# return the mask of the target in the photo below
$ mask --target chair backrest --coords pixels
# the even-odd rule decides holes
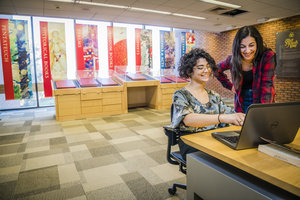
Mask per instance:
[[[177,145],[181,135],[179,129],[177,128],[173,128],[169,125],[163,127],[164,129],[164,131],[168,138],[167,155],[167,159],[170,164],[179,165],[181,165],[183,162],[185,166],[185,164],[179,151],[175,152],[171,152],[171,147],[175,145]],[[174,105],[172,103],[171,108],[171,119],[172,121],[173,111],[173,107]]]
[[[180,137],[180,132],[178,128],[173,128],[169,125],[163,127],[166,135],[168,136],[169,142],[170,145],[173,146],[179,143],[178,142],[178,141]],[[171,122],[172,124],[174,104],[172,104],[170,110]]]

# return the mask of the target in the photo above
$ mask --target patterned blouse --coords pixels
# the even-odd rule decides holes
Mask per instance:
[[[218,124],[211,125],[203,127],[192,127],[186,126],[183,122],[184,117],[190,113],[209,114],[215,114],[224,113],[229,114],[234,113],[234,108],[227,106],[221,99],[220,95],[212,90],[206,89],[208,93],[209,98],[209,102],[205,104],[200,103],[185,87],[176,91],[173,96],[173,101],[172,126],[174,128],[178,128],[181,130],[179,131],[194,133],[208,130],[218,128]]]

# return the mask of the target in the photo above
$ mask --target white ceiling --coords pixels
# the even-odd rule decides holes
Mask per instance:
[[[84,1],[127,6],[134,7],[157,10],[196,16],[205,17],[205,20],[194,19],[183,17],[138,11],[134,11],[127,9],[113,8],[84,5],[80,5],[76,3],[68,3],[54,2],[46,0],[0,0],[0,14],[29,15],[33,16],[60,17],[76,19],[94,20],[138,24],[164,26],[176,28],[189,29],[214,32],[221,32],[231,29],[228,27],[240,27],[246,25],[258,24],[257,20],[262,18],[277,19],[298,15],[300,14],[300,0],[221,0],[221,1],[234,4],[241,5],[241,9],[249,12],[232,17],[230,16],[225,16],[208,11],[220,6],[195,0],[84,0]],[[231,10],[230,8],[222,7]]]

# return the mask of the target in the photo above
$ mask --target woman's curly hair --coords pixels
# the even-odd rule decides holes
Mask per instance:
[[[214,71],[218,68],[217,67],[215,61],[209,54],[202,49],[198,48],[195,48],[190,51],[190,52],[183,55],[180,59],[180,64],[178,69],[180,77],[185,78],[190,78],[192,73],[193,73],[193,67],[196,66],[197,62],[198,59],[203,58],[205,58],[213,72]]]

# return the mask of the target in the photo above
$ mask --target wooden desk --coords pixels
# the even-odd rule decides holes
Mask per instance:
[[[300,196],[300,168],[265,154],[258,151],[257,148],[244,150],[234,150],[230,148],[213,138],[210,134],[217,131],[215,130],[214,130],[188,135],[181,137],[184,142],[189,145],[209,155],[244,171],[274,185],[287,191],[295,195]],[[295,140],[290,144],[294,146],[300,147],[300,128],[297,135]],[[232,126],[223,128],[216,130],[218,131],[240,130],[241,127],[237,126]]]
[[[125,90],[127,96],[125,105],[127,109],[131,107],[135,107],[148,106],[152,108],[157,109],[157,103],[158,87],[160,83],[160,81],[155,79],[154,78],[147,75],[143,74],[146,78],[145,80],[132,80],[125,75],[121,76],[115,75],[115,78],[119,80],[124,86]]]

